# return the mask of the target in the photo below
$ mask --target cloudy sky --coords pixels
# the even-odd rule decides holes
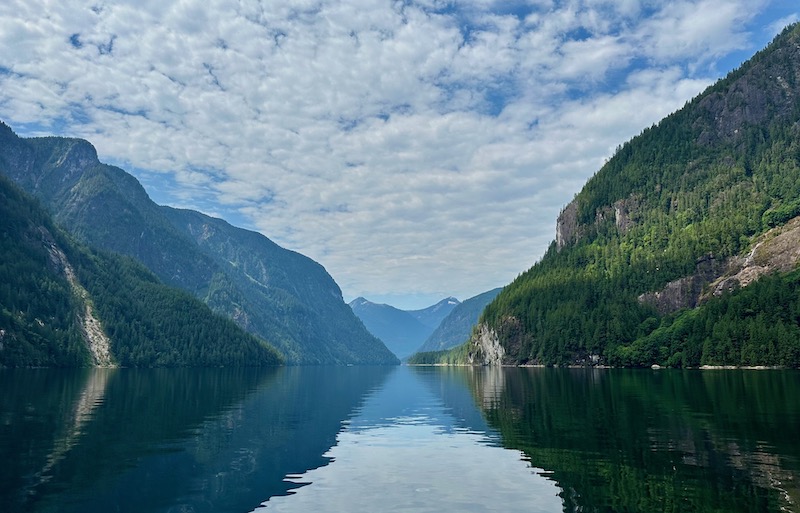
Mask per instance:
[[[540,0],[455,2],[434,0],[178,0],[4,0],[0,5],[0,118],[22,136],[59,135],[86,138],[96,146],[102,160],[134,173],[157,203],[196,209],[261,233],[322,263],[340,285],[347,301],[359,296],[405,308],[421,308],[451,294],[462,300],[507,283],[538,260],[553,237],[557,214],[620,144],[676,109],[766,45],[785,25],[799,19],[800,8],[794,0]]]

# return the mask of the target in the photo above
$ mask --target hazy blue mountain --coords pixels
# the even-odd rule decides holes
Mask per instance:
[[[421,352],[440,351],[456,347],[469,339],[472,329],[476,325],[483,310],[500,292],[503,288],[496,288],[468,299],[455,306],[452,310],[441,322],[417,351]]]
[[[223,221],[200,214],[156,205],[135,178],[119,168],[100,163],[94,148],[84,140],[53,137],[22,139],[7,126],[0,123],[0,171],[43,202],[58,223],[84,243],[132,257],[142,263],[165,283],[186,290],[206,303],[215,311],[232,319],[244,329],[277,347],[289,363],[388,364],[398,362],[388,349],[367,331],[344,302],[339,287],[320,265],[307,257],[280,247],[261,234],[236,228]]]
[[[432,333],[436,326],[459,301],[454,298],[446,298],[436,304],[422,310],[407,311],[396,308],[389,305],[373,303],[360,297],[350,302],[350,307],[370,332],[384,342],[387,346],[398,358],[402,359],[412,354],[428,336]]]
[[[440,301],[433,305],[423,309],[417,310],[408,310],[409,313],[424,325],[430,328],[435,329],[439,326],[443,319],[447,317],[453,310],[456,307],[460,304],[459,300],[453,297],[449,297]]]

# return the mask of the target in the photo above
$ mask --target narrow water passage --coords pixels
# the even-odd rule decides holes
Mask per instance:
[[[370,395],[337,436],[336,445],[326,453],[332,463],[297,476],[288,476],[289,480],[302,486],[290,495],[273,497],[255,511],[262,513],[271,512],[347,511],[356,512],[489,512],[498,511],[561,512],[560,489],[527,462],[519,451],[502,448],[498,433],[488,428],[474,404],[460,373],[444,373],[436,369],[413,369],[402,367],[395,370],[381,388]],[[445,404],[445,397],[454,403]]]

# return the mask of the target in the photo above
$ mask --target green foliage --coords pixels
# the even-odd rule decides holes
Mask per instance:
[[[231,320],[212,314],[207,306],[184,291],[163,285],[148,269],[130,258],[106,252],[73,251],[70,255],[79,278],[91,295],[96,309],[102,320],[106,332],[112,341],[112,352],[120,365],[135,367],[223,366],[248,366],[275,365],[281,363],[281,358],[275,350],[241,329]]]
[[[800,270],[785,275],[775,274],[764,277],[749,286],[710,300],[702,308],[680,312],[662,319],[660,327],[626,347],[617,347],[609,356],[610,364],[635,366],[655,363],[675,367],[695,367],[703,365],[762,366],[797,366],[800,361]]]
[[[407,361],[408,365],[462,365],[468,361],[469,353],[469,348],[468,344],[462,344],[448,350],[422,352],[416,353],[409,357]]]
[[[0,174],[0,367],[60,366],[87,366],[91,360],[80,324],[86,301],[90,301],[112,343],[112,352],[116,362],[124,366],[234,366],[275,365],[282,361],[276,350],[242,330],[231,321],[212,314],[206,305],[184,292],[165,286],[148,269],[128,258],[79,246],[58,230],[42,207]],[[89,291],[89,298],[80,297],[66,278],[66,265],[74,267],[78,282]]]
[[[781,204],[764,212],[762,219],[763,224],[770,227],[781,225],[800,214],[800,197],[798,199],[787,204]]]
[[[76,322],[77,303],[71,292],[69,284],[53,262],[44,238],[58,233],[41,207],[13,185],[4,177],[0,175],[0,367],[77,366],[88,365],[89,357]]]
[[[503,447],[520,450],[563,490],[564,511],[649,512],[740,512],[792,510],[782,486],[763,478],[765,459],[796,453],[796,398],[800,377],[795,371],[758,372],[754,371],[698,371],[668,370],[655,373],[624,370],[568,369],[503,369],[501,381],[494,370],[467,372],[476,402],[480,406],[488,423],[502,434]]]

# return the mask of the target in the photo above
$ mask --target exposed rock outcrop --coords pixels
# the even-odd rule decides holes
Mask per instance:
[[[556,228],[556,245],[559,250],[577,239],[578,224],[577,221],[577,204],[574,199],[562,210],[557,219]]]
[[[505,350],[501,344],[496,332],[485,324],[481,323],[477,327],[476,331],[470,342],[471,350],[468,356],[468,364],[473,365],[502,365],[505,354]]]
[[[640,198],[637,194],[626,198],[615,201],[612,205],[607,205],[595,211],[595,223],[602,223],[613,216],[615,225],[620,232],[624,234],[635,225],[640,203]],[[570,244],[577,242],[581,237],[583,231],[578,221],[578,207],[577,200],[572,200],[559,214],[556,225],[556,246],[558,250]]]
[[[800,58],[800,44],[787,44],[775,50],[769,61],[760,61],[755,57],[752,68],[748,73],[732,81],[728,89],[712,93],[701,100],[699,106],[706,115],[696,121],[695,127],[700,133],[697,140],[701,145],[712,145],[720,141],[728,143],[741,143],[747,126],[762,124],[767,120],[791,116],[797,100],[794,85],[800,81],[800,71],[795,64]]]
[[[748,285],[763,275],[775,272],[788,272],[796,268],[800,262],[800,217],[796,217],[784,226],[774,228],[761,236],[756,240],[750,252],[745,256],[733,257],[722,262],[710,255],[698,260],[694,274],[670,282],[661,290],[643,294],[638,297],[640,302],[651,304],[662,314],[672,313],[682,308],[693,308],[709,298]]]
[[[726,270],[726,262],[716,259],[711,254],[700,259],[696,262],[695,273],[689,276],[683,277],[668,283],[662,290],[643,294],[638,297],[639,302],[653,305],[661,315],[674,312],[682,308],[694,308],[699,304],[701,296],[706,286],[720,276]]]
[[[92,356],[92,364],[97,367],[115,367],[110,347],[111,341],[103,330],[101,323],[95,314],[89,294],[79,281],[73,268],[65,254],[57,244],[51,233],[41,226],[39,231],[50,256],[51,264],[66,277],[75,296],[79,298],[83,308],[83,312],[79,314],[79,322],[81,333],[87,345],[89,352]]]
[[[631,196],[631,197],[617,201],[613,204],[615,219],[615,224],[621,233],[625,233],[636,224],[635,219],[637,213],[640,205],[640,200],[638,196]]]
[[[748,255],[731,259],[728,266],[727,272],[713,281],[707,292],[702,298],[704,300],[711,296],[719,296],[725,292],[749,285],[763,275],[775,272],[788,272],[796,268],[800,262],[800,217],[796,217],[783,226],[773,228],[758,238]]]

